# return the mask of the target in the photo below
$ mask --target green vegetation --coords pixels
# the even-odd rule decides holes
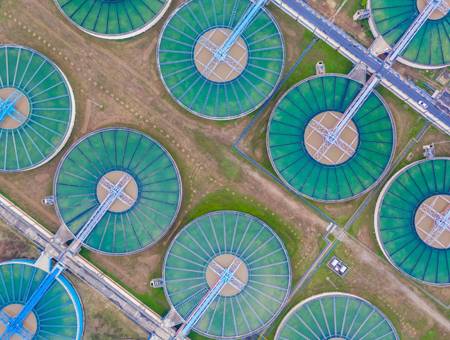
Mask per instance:
[[[337,243],[336,247],[322,263],[309,282],[305,287],[294,296],[283,312],[272,326],[266,336],[269,339],[273,337],[279,324],[285,315],[296,305],[305,299],[314,295],[326,292],[351,292],[369,301],[381,309],[386,316],[393,322],[394,326],[400,323],[396,314],[391,312],[389,309],[383,308],[384,303],[379,299],[375,292],[372,292],[365,290],[363,294],[358,292],[354,292],[352,284],[352,280],[348,277],[341,278],[336,275],[327,267],[327,263],[333,255],[337,256],[349,265],[350,270],[354,269],[358,264],[348,253],[344,245],[340,243]]]
[[[241,177],[241,170],[238,165],[226,156],[227,147],[212,138],[207,137],[206,135],[199,131],[191,131],[194,137],[196,142],[204,152],[211,156],[214,160],[218,163],[219,169],[226,178],[233,181],[239,181]]]
[[[279,216],[269,210],[260,203],[238,193],[232,192],[227,189],[223,189],[205,196],[186,216],[183,222],[183,226],[190,221],[211,211],[226,210],[234,210],[247,213],[259,218],[270,226],[278,235],[282,239],[291,259],[291,263],[297,262],[294,260],[301,255],[300,237],[299,233]],[[293,282],[300,276],[301,272],[292,268],[293,274]]]
[[[315,67],[317,62],[321,60],[324,62],[327,73],[331,73],[346,74],[350,72],[353,67],[353,64],[334,49],[321,40],[319,39],[290,77],[282,88],[283,92],[305,78],[315,75],[316,71]],[[313,40],[314,36],[311,32],[305,30],[303,40],[309,42]]]

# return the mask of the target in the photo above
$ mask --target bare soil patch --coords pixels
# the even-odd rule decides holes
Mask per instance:
[[[404,336],[408,338],[416,338],[418,330],[422,332],[426,327],[421,320],[423,329],[414,329],[418,326],[413,323],[420,319],[424,319],[427,326],[435,325],[443,331],[441,335],[450,334],[450,322],[447,317],[440,312],[433,303],[422,295],[415,287],[408,284],[406,279],[400,278],[400,274],[395,271],[390,264],[382,260],[375,254],[359,242],[347,235],[343,235],[340,238],[345,245],[347,254],[353,258],[352,263],[353,267],[349,273],[347,280],[352,286],[363,288],[368,294],[375,295],[385,304],[384,308],[392,308],[399,318]],[[380,278],[382,278],[382,283],[380,286]]]
[[[184,200],[178,221],[205,195],[220,188],[228,187],[250,197],[255,197],[280,216],[287,216],[303,232],[307,229],[315,243],[318,228],[327,225],[296,198],[288,197],[284,189],[256,171],[242,159],[235,156],[231,151],[232,143],[248,120],[219,124],[199,119],[183,110],[170,98],[160,80],[156,65],[156,50],[149,54],[149,45],[153,45],[157,40],[163,21],[155,28],[134,39],[118,42],[109,42],[95,39],[79,31],[64,19],[52,3],[44,5],[39,0],[19,1],[23,11],[14,12],[15,19],[2,17],[4,24],[0,28],[0,37],[3,41],[29,45],[44,53],[58,64],[67,75],[76,95],[77,111],[76,123],[68,146],[86,133],[108,126],[128,126],[145,132],[157,139],[171,152],[180,168],[183,182]],[[42,206],[40,200],[52,191],[52,179],[61,154],[53,161],[33,171],[32,176],[26,173],[0,176],[0,186],[8,196],[54,232],[60,223],[52,209]],[[149,273],[153,272],[153,262],[159,269],[164,249],[157,245],[153,250],[131,257],[101,260],[108,270],[125,283],[142,291],[148,287]],[[192,131],[200,131],[216,143],[226,147],[224,155],[233,165],[242,169],[243,175],[234,181],[224,178],[218,161],[197,144]],[[297,39],[299,26],[280,22],[283,32]],[[104,106],[103,110],[96,110],[87,116],[84,109],[90,99]],[[2,3],[0,11],[8,10],[14,1],[8,0]],[[289,55],[295,56],[293,47],[287,46]],[[178,223],[171,231],[171,235],[177,231]],[[95,254],[95,260],[103,256]],[[158,259],[150,258],[154,254]],[[159,244],[166,244],[165,240]]]

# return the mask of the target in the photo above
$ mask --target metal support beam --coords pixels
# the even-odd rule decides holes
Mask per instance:
[[[15,107],[16,103],[20,100],[22,96],[21,92],[16,90],[12,93],[4,100],[0,98],[0,122],[4,119],[9,116],[13,117],[17,115],[17,111],[15,111]]]
[[[184,337],[186,337],[194,326],[201,318],[204,315],[208,308],[215,300],[225,286],[226,285],[233,281],[234,275],[238,269],[240,265],[240,261],[235,258],[229,267],[223,270],[218,281],[206,294],[201,300],[200,302],[194,309],[186,320],[186,321],[179,329],[176,335],[177,337],[181,335]],[[220,265],[217,266],[221,267]]]
[[[353,101],[347,108],[342,117],[334,128],[323,133],[324,142],[316,153],[316,156],[320,157],[328,152],[331,147],[336,146],[343,150],[348,149],[345,142],[340,139],[342,133],[346,127],[368,98],[373,91],[376,86],[380,83],[381,79],[377,74],[374,74],[364,86]]]
[[[50,288],[58,276],[63,272],[64,268],[58,263],[52,270],[41,282],[38,288],[34,292],[31,297],[24,306],[17,316],[9,319],[5,332],[1,335],[1,339],[9,340],[12,336],[16,334],[20,334],[24,333],[23,323],[28,316],[31,312],[41,300],[45,294]]]
[[[21,327],[23,328],[18,329],[17,334],[24,340],[32,340],[33,336],[33,334],[25,328]],[[6,312],[2,311],[0,311],[0,322],[4,324],[6,326],[8,326],[12,319]],[[9,340],[9,339],[5,337],[4,338],[3,334],[1,339]]]
[[[419,31],[427,21],[433,12],[437,9],[445,4],[445,0],[429,0],[428,4],[425,7],[420,14],[419,14],[405,33],[395,45],[390,53],[386,59],[386,62],[390,65],[401,55]]]
[[[448,209],[446,213],[442,214],[434,209],[432,206],[424,204],[421,208],[422,212],[434,221],[434,225],[431,231],[427,235],[425,242],[429,244],[435,241],[445,232],[450,230],[450,209]]]
[[[9,340],[14,334],[24,334],[23,322],[51,287],[53,283],[57,278],[65,269],[61,263],[69,256],[79,251],[81,244],[85,241],[92,231],[109,209],[114,202],[121,197],[126,200],[127,195],[124,195],[123,191],[131,180],[131,176],[125,173],[115,185],[108,181],[104,183],[109,191],[106,197],[79,232],[75,241],[64,251],[56,258],[58,262],[52,270],[47,274],[33,294],[16,317],[10,318],[6,326],[6,330],[1,334],[1,339]]]
[[[78,252],[82,244],[87,238],[95,227],[100,221],[107,212],[112,205],[119,197],[123,197],[123,192],[125,188],[131,180],[131,176],[125,173],[120,179],[117,184],[111,187],[109,192],[106,197],[97,208],[89,219],[76,235],[76,238],[73,243],[69,246],[68,250],[74,254]]]
[[[256,0],[254,4],[250,6],[250,7],[241,18],[238,23],[233,30],[232,34],[227,38],[223,44],[214,54],[215,59],[221,61],[225,60],[226,56],[227,56],[229,51],[241,35],[253,20],[259,12],[261,8],[265,5],[268,0]]]

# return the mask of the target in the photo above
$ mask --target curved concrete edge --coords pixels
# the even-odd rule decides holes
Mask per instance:
[[[175,331],[171,328],[164,327],[161,316],[148,307],[95,266],[79,255],[75,255],[69,262],[65,263],[68,270],[111,302],[126,316],[147,332],[156,332],[157,339],[169,340],[173,338]],[[6,218],[16,231],[36,245],[39,249],[43,249],[49,245],[54,235],[39,223],[29,216],[0,193],[0,208],[5,208],[13,213]],[[0,217],[5,219],[5,215],[0,215]],[[16,217],[19,216],[20,220]]]
[[[312,22],[308,21],[308,18],[290,7],[285,0],[272,0],[273,3],[294,20],[306,28],[316,36],[349,60],[354,64],[363,63],[367,65],[370,72],[374,73],[376,70],[371,67],[356,54],[336,41]],[[387,89],[393,93],[429,121],[450,136],[450,127],[441,119],[440,119],[427,109],[425,109],[415,100],[406,94],[399,88],[383,77],[381,84]],[[359,50],[368,53],[367,49],[343,31],[341,32],[345,37],[345,39]],[[319,17],[324,21],[326,20],[303,2],[299,2],[302,8],[307,8],[314,16]],[[392,74],[400,79],[402,83],[406,85],[407,81],[402,78],[398,73],[392,70]],[[421,97],[426,98],[426,95],[419,93]],[[416,92],[420,92],[417,88],[413,88]],[[337,26],[336,30],[340,30]]]
[[[103,251],[95,248],[83,242],[83,247],[100,254],[110,256],[125,256],[138,254],[150,248],[164,238],[173,226],[178,216],[183,199],[183,186],[180,172],[176,162],[170,152],[156,139],[141,131],[126,127],[108,127],[95,130],[83,136],[74,143],[65,153],[61,159],[55,172],[53,180],[53,193],[55,200],[55,210],[60,221],[70,234],[76,239],[76,236],[66,224],[60,212],[58,204],[56,185],[63,164],[66,159],[73,150],[82,142],[95,134],[107,131],[116,130],[127,131],[131,133],[137,133],[149,139],[163,150],[173,165],[177,176],[177,180],[179,187],[179,198],[174,216],[165,231],[160,236],[160,237],[154,240],[149,244],[139,249],[133,251],[113,253]]]
[[[262,11],[264,11],[276,26],[280,36],[283,54],[282,60],[283,58],[282,64],[278,78],[271,91],[264,100],[263,100],[253,108],[237,115],[226,117],[208,116],[193,110],[184,104],[177,98],[172,93],[164,80],[160,65],[159,53],[160,45],[165,29],[172,19],[178,12],[182,8],[189,4],[192,0],[187,0],[174,10],[165,22],[158,39],[156,51],[156,59],[158,71],[160,79],[170,96],[177,104],[190,113],[198,117],[212,121],[230,121],[239,119],[244,117],[259,109],[265,102],[269,98],[273,95],[281,81],[284,72],[286,57],[285,43],[283,34],[276,19],[266,7],[262,8]]]
[[[53,152],[40,162],[29,167],[21,169],[16,170],[0,171],[0,173],[18,173],[32,170],[42,166],[46,164],[52,160],[64,147],[71,135],[74,126],[76,113],[76,109],[75,98],[73,90],[67,77],[57,64],[42,53],[32,48],[26,46],[11,44],[5,44],[0,46],[15,47],[27,50],[37,54],[50,63],[57,71],[62,76],[65,83],[67,89],[69,93],[71,106],[70,119],[69,124],[67,128],[63,139],[61,142]]]
[[[450,64],[438,65],[430,65],[422,64],[407,60],[405,57],[399,56],[397,59],[399,62],[407,66],[423,70],[436,70],[445,68],[450,66]],[[372,3],[371,5],[372,0],[367,0],[367,9],[370,10],[371,14],[368,19],[369,25],[370,30],[375,39],[379,38],[382,39],[387,46],[390,46],[383,37],[378,30],[372,14]]]
[[[154,18],[149,22],[142,27],[132,31],[121,34],[104,34],[95,32],[87,29],[74,22],[73,20],[66,15],[64,11],[56,0],[54,0],[56,7],[60,10],[61,14],[75,26],[80,30],[96,38],[108,40],[123,40],[135,37],[143,33],[151,28],[156,25],[159,21],[165,14],[169,8],[173,0],[167,0],[166,4]]]
[[[333,296],[351,297],[364,302],[370,305],[376,311],[383,316],[390,326],[394,333],[396,340],[400,340],[399,336],[396,329],[389,318],[376,306],[367,300],[356,295],[348,293],[340,292],[327,292],[315,295],[314,295],[302,301],[296,305],[288,312],[279,325],[276,331],[275,335],[274,340],[280,340],[280,334],[282,330],[293,314],[306,304],[314,300],[326,297]]]
[[[424,163],[430,160],[422,159],[409,164],[395,173],[386,183],[379,195],[375,205],[374,222],[375,233],[377,241],[379,247],[382,251],[384,256],[395,269],[403,275],[417,282],[427,285],[435,287],[449,287],[450,283],[439,284],[421,280],[405,272],[395,264],[389,255],[384,247],[381,239],[380,230],[380,211],[385,195],[394,181],[402,174],[409,169],[419,164]],[[433,160],[449,160],[450,162],[450,157],[437,157]]]
[[[60,275],[56,280],[61,284],[66,291],[70,298],[74,306],[75,312],[77,319],[77,332],[75,340],[82,340],[84,329],[84,308],[82,302],[78,293],[69,279],[64,276],[65,275]],[[40,270],[44,270],[35,266],[35,261],[27,259],[13,259],[15,260],[10,260],[0,263],[0,265],[13,264],[24,264],[30,266],[35,267]]]
[[[232,340],[235,339],[241,339],[255,335],[268,328],[275,320],[279,316],[289,300],[292,282],[292,271],[289,254],[284,243],[277,233],[266,222],[259,218],[248,213],[232,210],[220,210],[216,211],[212,211],[204,214],[190,221],[180,229],[169,245],[166,251],[163,262],[162,274],[164,282],[166,281],[165,270],[168,256],[178,236],[198,219],[207,216],[224,213],[236,213],[254,220],[261,223],[262,226],[270,230],[281,245],[288,262],[289,282],[284,299],[277,312],[274,314],[270,320],[258,328],[246,334],[240,335],[236,337],[216,336],[200,331],[194,326],[193,330],[202,335],[210,338],[219,340],[224,339]],[[164,294],[172,310],[179,316],[180,320],[187,321],[178,312],[170,300],[166,285],[164,285]]]
[[[339,200],[325,200],[312,197],[300,192],[289,183],[284,178],[276,167],[273,160],[270,150],[269,133],[266,134],[266,151],[273,169],[276,173],[279,179],[291,190],[298,195],[302,196],[310,200],[321,203],[326,203],[330,204],[337,203],[343,203],[357,199],[374,189],[385,177],[391,169],[397,146],[397,130],[395,120],[390,108],[385,100],[375,89],[372,93],[376,95],[378,99],[380,99],[389,115],[393,130],[393,142],[392,149],[389,161],[380,177],[371,185],[363,191],[353,196]],[[268,124],[266,130],[268,132],[272,122],[272,118],[276,109],[283,99],[295,88],[309,81],[317,78],[331,76],[345,78],[349,79],[363,85],[362,83],[344,74],[331,73],[327,73],[323,75],[315,75],[305,78],[290,87],[280,98],[275,104],[272,111],[269,116]]]

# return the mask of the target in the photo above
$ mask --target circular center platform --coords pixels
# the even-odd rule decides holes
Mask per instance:
[[[115,185],[120,181],[123,176],[129,176],[129,181],[125,187],[120,197],[114,201],[114,203],[110,206],[109,211],[118,213],[126,211],[133,207],[137,199],[138,195],[138,186],[134,178],[130,175],[123,171],[111,171],[102,176],[97,185],[97,197],[99,202],[103,202],[107,196],[109,191],[111,187]]]
[[[83,244],[98,252],[117,255],[135,253],[153,245],[166,233],[175,220],[181,204],[182,190],[181,178],[177,167],[173,159],[166,149],[155,140],[138,131],[125,128],[109,128],[96,131],[82,138],[69,149],[59,164],[55,178],[54,189],[58,215],[71,232],[76,235],[80,229],[100,206],[115,185],[125,188],[101,218]]]
[[[444,0],[442,4],[437,9],[433,11],[429,18],[429,19],[434,20],[438,20],[444,18],[448,13],[450,5],[450,0]],[[417,0],[417,7],[420,13],[422,13],[425,8],[431,0]]]
[[[209,338],[218,339],[245,339],[257,334],[275,319],[289,296],[291,275],[290,262],[286,249],[276,233],[262,221],[253,216],[235,211],[215,211],[198,217],[183,228],[173,240],[166,254],[163,267],[164,291],[169,302],[183,320],[187,320],[196,308],[206,298],[212,287],[222,288],[220,292],[206,308],[193,327],[194,331]],[[223,277],[226,269],[234,273],[234,277],[222,287],[217,285],[221,276]]]
[[[19,127],[24,124],[28,117],[30,113],[30,104],[28,98],[21,92],[15,88],[9,87],[5,88],[0,88],[0,98],[2,103],[0,105],[3,105],[4,101],[8,98],[15,101],[14,106],[12,111],[11,109],[11,114],[7,115],[1,119],[0,117],[0,128],[7,129],[15,129]],[[16,99],[12,98],[17,95]]]
[[[444,218],[449,209],[450,189],[449,175],[450,171],[450,157],[437,157],[432,160],[423,160],[412,163],[398,171],[388,182],[382,190],[376,205],[374,221],[377,240],[384,254],[393,266],[407,275],[423,283],[441,286],[450,286],[450,267],[446,259],[450,259],[450,252],[448,232],[449,224]]]
[[[333,130],[344,115],[342,113],[334,111],[326,111],[315,116],[308,124],[305,130],[304,137],[305,146],[307,151],[311,157],[322,164],[329,165],[336,165],[344,163],[354,155],[358,144],[359,138],[358,132],[356,126],[353,121],[349,122],[340,135],[336,144],[330,144],[324,132]]]
[[[419,207],[415,216],[415,224],[416,230],[420,238],[428,245],[434,248],[441,249],[450,249],[450,225],[449,221],[445,221],[443,217],[450,209],[450,195],[434,195],[425,200]]]
[[[23,327],[32,335],[36,334],[37,328],[37,319],[34,313],[30,312],[26,318],[23,323]],[[2,308],[2,312],[6,313],[11,319],[17,316],[23,308],[23,304],[11,304]],[[22,336],[18,334],[14,334],[8,339],[13,340],[22,340]],[[1,336],[6,329],[4,324],[0,321],[0,334]]]
[[[202,35],[198,40],[195,46],[194,53],[194,58],[195,64],[199,72],[206,78],[212,81],[221,83],[231,81],[237,78],[244,70],[248,61],[248,49],[244,40],[240,36],[223,58],[217,58],[214,55],[232,33],[232,30],[225,28],[213,28]]]
[[[228,120],[240,118],[254,111],[263,104],[274,91],[281,78],[283,72],[285,51],[282,34],[274,18],[265,7],[258,11],[255,18],[245,27],[227,53],[218,51],[239,23],[251,4],[248,0],[188,0],[175,10],[163,27],[158,44],[157,59],[159,72],[164,85],[174,100],[188,111],[200,117],[215,120]]]
[[[234,273],[234,277],[238,282],[236,283],[232,281],[224,286],[218,295],[226,297],[234,296],[240,293],[243,289],[247,283],[249,275],[248,269],[244,262],[239,258],[231,254],[224,254],[214,258],[208,266],[206,272],[206,279],[208,284],[210,288],[214,287],[218,282],[221,275],[222,270],[228,268],[233,264],[237,268]]]

